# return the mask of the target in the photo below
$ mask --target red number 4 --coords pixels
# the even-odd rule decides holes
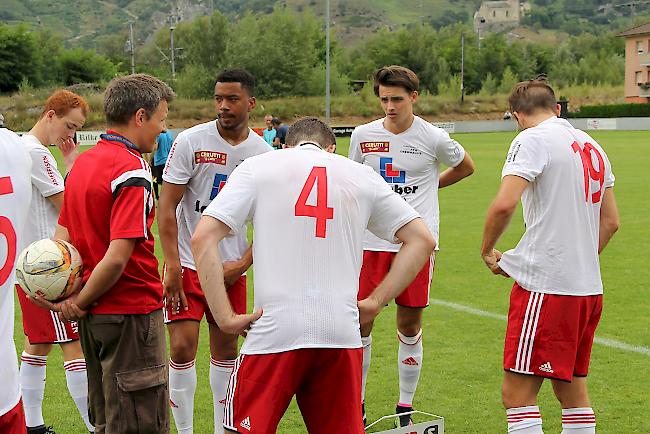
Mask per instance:
[[[313,167],[302,189],[295,206],[295,216],[311,217],[316,218],[316,225],[315,236],[319,238],[326,238],[327,219],[333,219],[333,208],[327,206],[328,196],[327,172],[325,167]],[[308,205],[307,200],[314,187],[316,183],[316,205]]]
[[[4,284],[12,273],[14,263],[16,256],[17,240],[15,231],[11,222],[6,216],[0,216],[0,234],[6,238],[7,246],[7,256],[4,264],[0,268],[0,286]],[[10,177],[0,177],[0,196],[13,193],[13,187]]]
[[[601,199],[602,188],[604,183],[605,171],[605,167],[603,158],[599,151],[591,144],[587,142],[585,143],[582,149],[578,143],[579,142],[573,142],[572,147],[575,153],[579,154],[581,158],[583,169],[585,189],[585,198],[586,202],[589,202],[590,180],[599,181],[599,189],[591,195],[591,203],[599,203]],[[598,161],[598,170],[594,167],[592,159],[592,152],[595,154]]]

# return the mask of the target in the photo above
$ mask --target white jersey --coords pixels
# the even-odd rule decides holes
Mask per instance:
[[[608,158],[601,146],[585,132],[574,128],[566,120],[553,117],[532,128],[524,130],[513,140],[502,172],[502,176],[517,175],[530,182],[522,196],[526,231],[516,247],[504,253],[498,264],[526,290],[551,294],[580,296],[602,294],[603,288],[601,279],[598,254],[600,211],[604,189],[614,186],[614,178]]]
[[[35,241],[52,237],[55,232],[59,214],[58,210],[48,198],[53,195],[64,191],[64,180],[57,167],[56,161],[49,149],[45,146],[33,135],[27,134],[20,137],[32,160],[31,180],[32,186],[32,199],[25,232],[25,246]]]
[[[296,148],[282,150],[248,159],[234,171],[225,189],[203,212],[225,223],[236,233],[248,219],[254,223],[253,251],[255,280],[255,309],[263,309],[263,315],[252,325],[240,352],[244,354],[262,354],[282,352],[302,348],[361,348],[357,302],[357,296],[363,253],[363,238],[366,228],[385,240],[396,243],[395,234],[403,225],[418,217],[417,212],[392,191],[382,178],[369,168],[337,155],[326,152],[311,143]]]
[[[416,115],[410,128],[399,134],[394,134],[384,128],[384,118],[356,127],[352,134],[348,158],[371,167],[420,214],[437,241],[439,237],[439,220],[438,191],[440,163],[450,167],[455,167],[463,161],[465,154],[464,148],[443,130],[434,126]],[[364,241],[364,250],[397,252],[400,246],[388,243],[367,232]]]
[[[20,252],[20,246],[23,245],[24,224],[27,218],[32,192],[30,181],[31,159],[22,145],[19,137],[3,127],[0,131],[0,385],[0,417],[18,405],[20,394],[18,365],[14,340],[14,269],[16,257]]]
[[[272,150],[262,138],[249,128],[248,138],[236,146],[231,145],[219,134],[215,120],[192,127],[178,134],[170,151],[163,173],[163,180],[170,183],[188,185],[184,195],[176,210],[178,229],[178,246],[181,265],[195,270],[195,265],[191,251],[190,240],[203,211],[217,195],[223,187],[233,170],[247,158]],[[225,238],[219,245],[220,254],[224,261],[240,260],[248,246],[245,230],[241,235]]]

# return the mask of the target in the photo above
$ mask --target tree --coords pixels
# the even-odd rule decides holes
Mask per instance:
[[[0,92],[5,92],[14,91],[18,89],[21,82],[25,79],[32,81],[36,76],[35,72],[32,67],[36,45],[33,35],[28,32],[26,26],[8,26],[0,24],[0,52],[3,54],[0,57]]]

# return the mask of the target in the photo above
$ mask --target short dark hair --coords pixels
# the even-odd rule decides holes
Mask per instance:
[[[397,65],[392,65],[390,66],[385,66],[379,69],[373,74],[374,90],[375,95],[379,97],[379,86],[401,87],[410,93],[418,90],[419,86],[419,80],[416,74],[411,70],[405,67]]]
[[[293,148],[303,141],[312,142],[324,149],[331,145],[336,144],[336,138],[332,130],[327,124],[315,117],[306,117],[299,120],[289,127],[286,136],[286,145]]]
[[[282,121],[278,118],[274,117],[271,122],[272,122],[272,124],[277,126],[281,125]]]
[[[244,69],[239,68],[223,70],[217,77],[215,84],[220,82],[225,83],[240,83],[242,88],[246,89],[250,96],[255,96],[256,78],[249,72]]]
[[[530,115],[540,110],[544,110],[555,111],[557,106],[557,101],[556,96],[545,75],[541,75],[533,79],[517,83],[514,87],[508,100],[511,113],[518,112]]]
[[[104,110],[107,121],[109,125],[126,125],[134,114],[140,109],[143,108],[148,119],[152,116],[162,101],[171,102],[175,96],[173,90],[166,84],[160,80],[152,76],[145,74],[134,74],[113,79],[109,84],[105,92],[104,99]]]

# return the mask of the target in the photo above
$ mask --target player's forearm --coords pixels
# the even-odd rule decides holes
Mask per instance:
[[[488,211],[484,228],[483,240],[481,250],[481,255],[484,256],[492,252],[498,240],[505,231],[509,224],[516,208],[508,208],[500,207],[493,203]]]
[[[56,240],[57,239],[69,242],[71,242],[71,239],[68,231],[66,227],[57,224],[57,226],[54,234],[52,238]]]
[[[468,153],[466,153],[464,159],[459,165],[455,167],[451,167],[447,169],[440,175],[439,180],[439,188],[443,188],[452,185],[469,176],[472,175],[475,169],[475,166],[471,158]]]
[[[378,300],[379,306],[383,306],[396,297],[413,281],[426,262],[430,257],[435,247],[435,242],[426,238],[417,239],[404,243],[394,259],[389,272],[384,279],[370,296]]]
[[[207,238],[199,239],[192,237],[192,250],[200,283],[210,310],[218,325],[223,323],[224,319],[231,317],[234,313],[229,300],[224,282],[223,264],[218,249],[214,248],[216,241],[212,238]]]
[[[598,253],[600,254],[604,249],[607,245],[619,227],[619,222],[616,220],[605,220],[601,219],[600,223],[599,232],[599,242]]]
[[[159,235],[165,263],[166,267],[171,268],[181,268],[178,246],[178,229],[175,208],[171,210],[161,208],[158,217],[158,223]]]

